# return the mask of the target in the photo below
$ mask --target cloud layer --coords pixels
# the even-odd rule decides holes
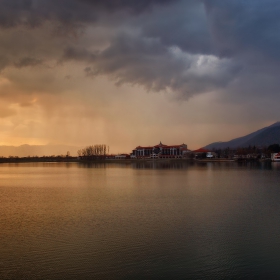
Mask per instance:
[[[84,63],[86,76],[107,75],[115,80],[117,84],[136,84],[153,91],[171,91],[186,99],[198,93],[224,89],[236,92],[245,91],[253,92],[270,77],[273,88],[268,87],[269,94],[280,89],[275,73],[279,70],[280,40],[278,34],[280,23],[278,15],[280,4],[276,1],[209,0],[205,1],[190,0],[180,1],[132,1],[62,0],[56,1],[44,0],[40,1],[2,0],[0,9],[1,45],[0,70],[10,65],[20,68],[38,66],[50,61],[58,62],[74,60]],[[259,86],[244,86],[246,76],[246,84],[253,82],[255,76],[258,81]],[[102,37],[103,41],[100,46],[99,37]],[[44,36],[37,34],[44,32]]]
[[[152,0],[121,0],[117,1],[109,0],[1,0],[0,6],[0,97],[6,107],[0,118],[6,118],[16,113],[13,103],[25,107],[39,105],[47,108],[46,96],[59,96],[76,90],[76,96],[84,94],[83,84],[93,82],[104,77],[113,82],[118,86],[135,86],[156,94],[164,92],[175,99],[186,100],[208,94],[219,94],[217,101],[222,105],[243,103],[258,108],[272,98],[276,104],[279,100],[280,84],[278,74],[280,67],[280,39],[279,35],[280,21],[279,15],[280,5],[277,0]],[[271,116],[271,110],[268,105],[264,110],[263,115],[267,120],[280,119],[277,114]],[[94,98],[101,98],[97,93]]]

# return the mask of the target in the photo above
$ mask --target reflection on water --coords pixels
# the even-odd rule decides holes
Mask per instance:
[[[279,163],[253,162],[248,163],[222,162],[211,163],[174,161],[140,161],[131,163],[98,163],[94,164],[74,163],[48,163],[4,164],[0,165],[0,279],[252,279],[280,279],[280,245],[279,241],[280,229],[279,216],[280,212]]]
[[[193,165],[193,163],[184,161],[164,161],[158,160],[144,161],[138,160],[140,161],[136,161],[131,164],[132,167],[138,169],[182,169],[187,168],[191,165]]]
[[[117,166],[121,166],[130,168],[131,167],[137,169],[185,169],[194,167],[197,168],[205,168],[228,169],[233,169],[245,167],[247,169],[280,169],[280,163],[273,163],[265,161],[261,162],[255,161],[257,162],[236,162],[230,161],[226,162],[211,162],[195,161],[173,160],[151,160],[147,161],[141,160],[137,160],[139,161],[134,161],[130,163],[121,162],[112,164],[110,165]],[[104,164],[104,168],[109,165]],[[98,165],[93,165],[93,167],[98,167]]]
[[[228,169],[244,168],[249,169],[260,169],[269,170],[276,169],[280,170],[280,163],[274,162],[272,163],[268,161],[261,161],[241,162],[225,161],[209,162],[197,161],[175,160],[139,160],[135,161],[103,162],[81,162],[77,165],[81,168],[108,168],[106,167],[115,168],[123,168],[146,169],[185,169],[194,167],[197,168],[205,168]],[[70,163],[65,163],[65,166],[70,167],[76,166],[76,164]]]

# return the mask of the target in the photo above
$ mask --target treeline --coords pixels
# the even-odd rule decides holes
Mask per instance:
[[[264,155],[269,158],[271,153],[276,153],[280,152],[280,145],[278,144],[273,144],[269,146],[268,147],[264,146],[263,147],[251,146],[236,148],[231,148],[217,149],[213,148],[212,151],[216,153],[218,157],[222,157],[229,158],[234,156],[235,155],[243,155],[254,154],[259,155],[259,158],[262,155]]]
[[[269,146],[267,147],[269,148],[267,148],[269,152],[274,153],[279,153],[280,151],[280,145],[278,144],[273,144]]]
[[[262,147],[250,146],[242,148],[240,148],[236,149],[236,154],[254,154],[252,153],[259,154],[264,154],[269,155],[272,153],[276,153],[280,152],[280,148],[279,144],[273,144],[267,147],[265,146]]]
[[[91,145],[77,151],[79,157],[86,159],[93,159],[105,157],[109,152],[109,146],[108,146],[104,144],[100,144],[96,145]]]
[[[41,156],[43,157],[36,156],[18,157],[19,156],[0,157],[0,163],[12,163],[31,162],[76,162],[78,161],[77,157],[65,156],[61,156],[57,155],[59,156]]]

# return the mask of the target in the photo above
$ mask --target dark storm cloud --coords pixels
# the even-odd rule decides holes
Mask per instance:
[[[109,12],[126,11],[138,14],[155,5],[162,5],[175,2],[178,0],[140,0],[142,1],[120,0],[117,1],[113,0],[39,0],[1,0],[0,3],[1,7],[0,12],[0,26],[5,27],[12,27],[21,24],[26,24],[33,27],[40,25],[46,20],[57,20],[65,24],[86,23],[96,21],[100,12]]]
[[[280,58],[280,39],[279,35],[280,27],[280,19],[279,15],[280,9],[280,2],[276,0],[253,0],[246,0],[248,1],[237,0],[233,1],[229,0],[211,0],[209,1],[204,1],[211,26],[211,31],[215,40],[217,49],[220,51],[221,55],[237,55],[246,51],[258,51],[268,56]]]
[[[280,69],[280,39],[279,35],[280,27],[280,19],[279,15],[280,9],[280,2],[276,0],[269,0],[265,1],[261,0],[256,1],[250,0],[246,1],[238,0],[233,1],[227,0],[211,0],[209,1],[204,1],[206,9],[209,25],[217,55],[220,57],[227,57],[239,64],[242,70],[227,89],[231,100],[241,100],[264,97],[269,98],[279,98],[277,93],[280,89],[280,84],[278,76]]]
[[[90,62],[94,62],[96,58],[96,54],[92,53],[85,49],[81,49],[70,47],[66,49],[65,48],[64,53],[62,59],[62,61],[71,60],[83,61]]]
[[[280,90],[277,74],[280,70],[279,60],[280,56],[280,16],[280,3],[276,0],[177,0],[144,0],[140,1],[122,0],[105,0],[101,1],[93,0],[0,0],[0,25],[4,31],[20,25],[42,28],[45,22],[62,24],[56,37],[63,38],[63,31],[80,27],[106,27],[104,34],[106,38],[102,47],[98,46],[98,41],[94,35],[89,32],[78,36],[72,40],[63,40],[52,46],[48,41],[48,49],[43,46],[37,48],[38,41],[34,40],[34,55],[27,51],[21,54],[22,41],[18,40],[18,54],[14,59],[12,54],[0,56],[0,68],[12,65],[18,67],[35,66],[49,59],[59,61],[80,61],[84,66],[86,76],[106,75],[116,80],[117,84],[127,83],[140,85],[149,90],[157,91],[166,90],[174,91],[187,98],[198,93],[220,90],[228,91],[234,95],[253,94],[260,95],[267,89],[266,94],[273,94]],[[38,49],[44,50],[38,55]],[[9,53],[7,45],[4,50]],[[84,35],[87,39],[83,41]]]
[[[185,54],[178,48],[166,48],[158,39],[144,38],[127,34],[121,34],[113,39],[109,47],[98,53],[91,53],[87,50],[70,48],[65,50],[63,60],[81,60],[92,65],[85,68],[84,70],[87,76],[107,75],[111,77],[115,80],[117,85],[128,83],[135,85],[140,85],[151,91],[166,91],[170,90],[177,93],[183,98],[188,98],[198,93],[207,92],[225,86],[239,70],[235,64],[226,59],[219,61],[214,56],[209,56],[202,58],[198,55],[194,56]]]
[[[111,11],[114,11],[122,9],[127,9],[134,12],[138,13],[141,12],[154,5],[160,5],[177,2],[176,1],[178,0],[143,0],[139,1],[135,0],[120,0],[116,1],[110,0],[81,0],[81,2],[86,2],[96,7],[104,9]]]
[[[44,21],[49,20],[58,20],[64,23],[67,23],[79,21],[89,21],[94,20],[95,16],[89,8],[89,4],[73,0],[42,0],[38,1],[32,0],[1,0],[0,19],[0,26],[5,27],[13,27],[21,24],[25,24],[33,27],[40,26]]]
[[[158,10],[155,16],[146,18],[140,18],[138,23],[142,28],[143,35],[148,37],[159,38],[162,44],[166,46],[177,46],[181,49],[189,53],[200,54],[214,54],[213,44],[203,3],[201,1],[193,0],[187,0],[180,2],[180,5],[173,5],[172,7],[168,6]]]
[[[25,58],[21,58],[19,61],[15,62],[15,66],[18,68],[26,67],[31,66],[36,66],[42,64],[43,62],[42,60],[30,57],[23,57]]]
[[[139,84],[150,90],[163,90],[170,89],[186,97],[199,93],[223,89],[236,95],[261,95],[266,88],[266,94],[273,94],[280,89],[277,74],[280,69],[278,61],[280,56],[280,39],[279,35],[280,25],[280,4],[275,0],[264,1],[222,0],[216,0],[198,1],[186,0],[167,6],[158,7],[152,15],[144,13],[136,18],[127,21],[132,29],[140,30],[136,36],[126,35],[117,35],[112,39],[108,48],[98,54],[87,55],[93,75],[106,74],[115,78],[119,84],[126,83]],[[179,48],[186,57],[173,55],[170,51],[174,47]],[[199,59],[196,55],[201,55],[203,63],[197,66]],[[210,56],[215,56],[218,60],[212,61]],[[91,72],[87,71],[87,76]]]

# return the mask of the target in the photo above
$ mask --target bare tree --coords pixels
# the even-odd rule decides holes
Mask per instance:
[[[91,158],[95,158],[99,157],[104,156],[107,154],[107,148],[109,152],[109,146],[108,146],[104,144],[98,144],[96,145],[91,145],[77,151],[78,156],[80,157]]]

